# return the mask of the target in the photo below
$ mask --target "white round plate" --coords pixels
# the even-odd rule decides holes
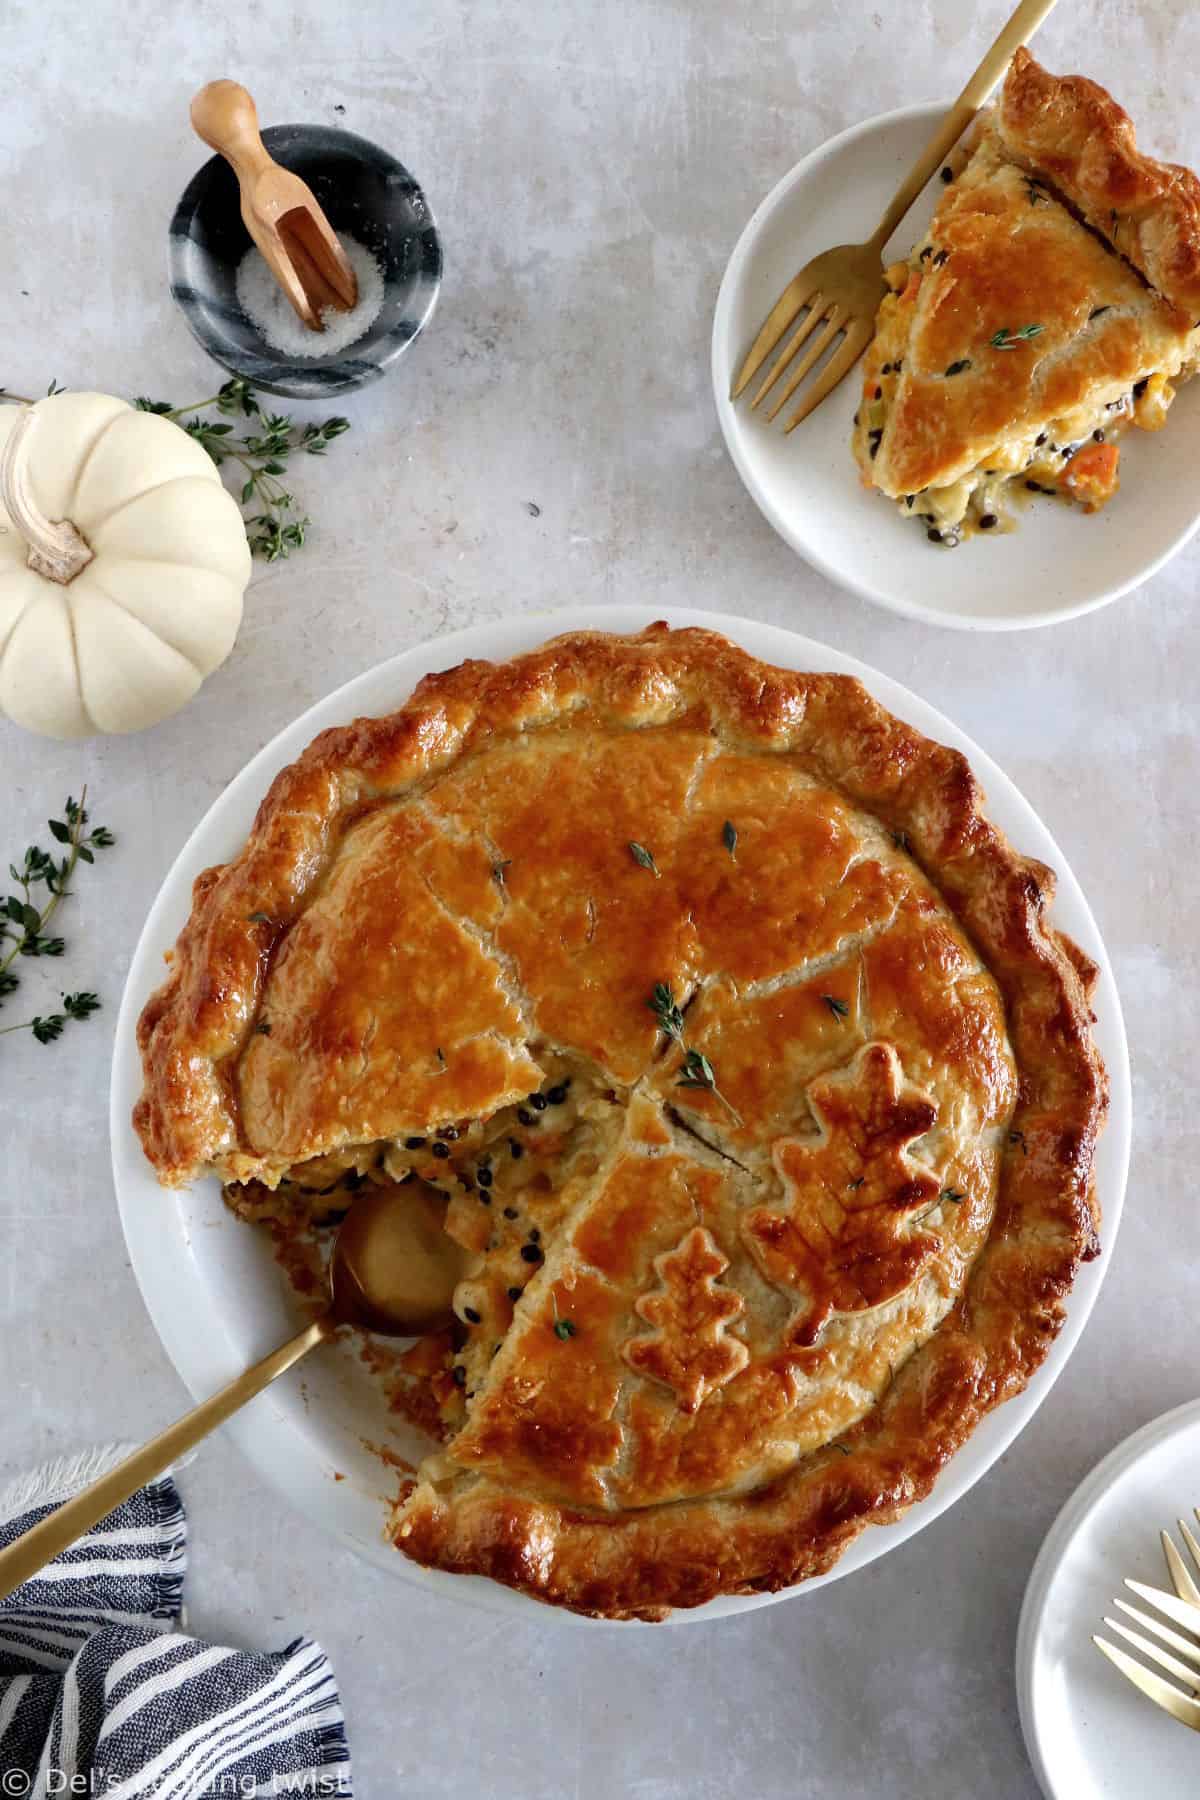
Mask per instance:
[[[861,396],[861,376],[855,369],[798,430],[784,437],[781,417],[772,425],[743,398],[735,408],[729,397],[733,377],[781,289],[811,257],[834,243],[864,239],[939,121],[943,108],[917,105],[868,120],[821,145],[784,177],[754,213],[731,256],[718,296],[712,337],[712,374],[717,411],[729,452],[750,494],[779,535],[820,571],[861,597],[924,622],[973,630],[1009,630],[1064,621],[1112,601],[1149,578],[1188,540],[1200,522],[1200,489],[1192,475],[1200,450],[1200,382],[1181,391],[1164,433],[1130,432],[1122,443],[1121,492],[1109,507],[1092,517],[1060,503],[1036,499],[1022,511],[1015,531],[968,539],[954,550],[930,544],[920,523],[903,517],[890,501],[862,487],[850,447],[852,416]],[[888,246],[888,259],[906,257],[932,213],[940,183],[936,177]]]
[[[238,852],[272,777],[302,751],[319,730],[363,714],[385,714],[403,703],[421,676],[471,657],[504,659],[569,629],[640,630],[657,616],[647,608],[622,606],[525,616],[481,626],[426,643],[362,675],[314,706],[258,754],[213,805],[178,856],[151,910],[132,961],[117,1030],[111,1094],[111,1139],[118,1204],[135,1275],[166,1350],[194,1396],[205,1396],[298,1327],[294,1304],[265,1238],[227,1212],[214,1179],[181,1193],[159,1189],[129,1123],[142,1080],[134,1035],[138,1013],[163,974],[162,958],[189,914],[192,881],[201,870]],[[882,704],[923,732],[966,753],[987,791],[990,814],[1021,849],[1059,871],[1056,919],[1100,965],[1097,1037],[1112,1079],[1112,1111],[1096,1171],[1108,1254],[1081,1270],[1063,1330],[1027,1391],[989,1417],[943,1474],[933,1494],[893,1526],[867,1529],[824,1580],[834,1580],[870,1562],[930,1522],[983,1475],[1032,1415],[1066,1362],[1096,1299],[1120,1217],[1127,1168],[1130,1114],[1127,1054],[1118,998],[1103,945],[1084,899],[1053,839],[1015,787],[963,733],[910,692],[847,656],[783,630],[724,615],[670,608],[670,624],[719,628],[757,657],[784,667],[857,674]],[[385,1571],[441,1592],[512,1611],[535,1604],[490,1582],[418,1569],[383,1539],[384,1501],[396,1492],[396,1476],[368,1446],[384,1445],[415,1464],[422,1452],[420,1440],[387,1411],[378,1388],[350,1348],[315,1353],[236,1417],[227,1428],[264,1478],[288,1501]],[[710,1618],[743,1612],[784,1596],[725,1597],[677,1618]]]
[[[1195,1736],[1146,1699],[1097,1650],[1090,1639],[1096,1631],[1121,1648],[1131,1648],[1102,1623],[1127,1576],[1172,1591],[1157,1533],[1181,1517],[1194,1524],[1193,1510],[1200,1502],[1200,1402],[1190,1402],[1143,1427],[1114,1449],[1080,1485],[1052,1526],[1030,1577],[1018,1627],[1016,1662],[1020,1718],[1031,1760],[1047,1800],[1125,1800],[1144,1793],[1156,1800],[1194,1800],[1200,1781],[1200,1744]]]

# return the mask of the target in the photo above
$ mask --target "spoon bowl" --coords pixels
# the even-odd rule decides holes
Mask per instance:
[[[138,1489],[157,1476],[342,1325],[353,1325],[391,1336],[409,1337],[424,1334],[451,1321],[453,1290],[465,1270],[467,1255],[444,1231],[446,1203],[433,1188],[415,1178],[392,1187],[373,1187],[356,1199],[338,1233],[330,1269],[330,1307],[303,1330],[40,1521],[0,1553],[0,1602],[76,1541]]]
[[[399,1187],[372,1187],[360,1191],[338,1231],[330,1267],[331,1315],[335,1324],[351,1324],[383,1335],[414,1336],[441,1330],[453,1322],[452,1295],[465,1272],[469,1254],[445,1233],[446,1200],[434,1188],[414,1177]]]

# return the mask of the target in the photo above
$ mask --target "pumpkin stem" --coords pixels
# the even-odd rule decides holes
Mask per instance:
[[[93,552],[82,535],[68,519],[53,523],[44,517],[31,497],[27,477],[27,439],[36,419],[34,407],[25,405],[14,423],[0,458],[0,501],[12,524],[28,545],[27,567],[60,585],[66,585],[93,559]]]

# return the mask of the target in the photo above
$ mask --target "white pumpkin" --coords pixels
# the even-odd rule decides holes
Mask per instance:
[[[66,391],[25,406],[0,406],[0,712],[28,729],[59,739],[136,730],[156,723],[181,708],[229,653],[237,636],[251,561],[241,514],[206,452],[177,425],[110,396]]]

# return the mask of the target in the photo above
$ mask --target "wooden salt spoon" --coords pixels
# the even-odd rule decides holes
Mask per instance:
[[[246,88],[224,78],[207,84],[191,100],[191,123],[202,140],[225,157],[239,179],[242,221],[302,322],[313,331],[323,331],[322,311],[332,306],[346,312],[358,302],[357,278],[337,237],[307,183],[272,159],[261,140],[255,103]]]
[[[416,1336],[443,1328],[453,1321],[451,1302],[454,1288],[465,1272],[468,1256],[444,1231],[445,1203],[437,1191],[416,1179],[398,1186],[364,1188],[356,1198],[336,1237],[330,1268],[330,1307],[295,1337],[257,1363],[42,1520],[0,1553],[0,1601],[7,1597],[140,1488],[167,1468],[340,1326],[349,1323],[388,1336]]]

